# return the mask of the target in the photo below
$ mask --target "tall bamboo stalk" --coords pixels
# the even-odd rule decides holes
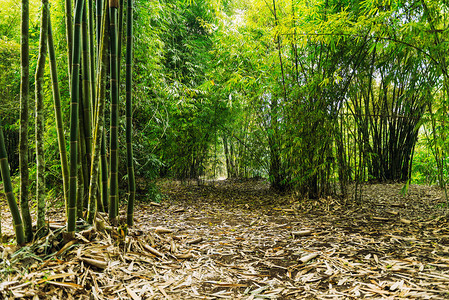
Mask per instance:
[[[90,87],[91,97],[90,95],[91,101],[91,123],[93,123],[95,118],[95,109],[96,105],[95,102],[96,98],[96,94],[95,90],[96,88],[95,84],[96,78],[95,72],[96,62],[95,56],[96,58],[94,35],[94,23],[93,0],[89,0],[88,5],[88,20],[89,42],[89,49],[90,57],[89,61],[90,65],[89,70],[90,68]],[[92,125],[95,126],[95,124]]]
[[[85,152],[82,157],[82,161],[84,173],[84,186],[86,197],[88,193],[89,179],[90,179],[88,175],[90,170],[91,163],[92,125],[92,114],[91,116],[92,109],[91,88],[90,51],[88,29],[87,13],[86,4],[83,9],[82,26],[82,97],[83,119],[82,117],[83,125],[83,135],[85,144],[84,145]]]
[[[270,151],[270,176],[272,179],[272,184],[275,189],[284,189],[284,184],[282,181],[284,180],[281,168],[281,163],[279,131],[278,127],[279,127],[278,121],[279,117],[279,105],[277,96],[273,96],[271,100],[270,107],[270,130],[268,140]],[[280,65],[283,91],[283,96],[285,103],[287,99],[286,87],[282,55],[280,35],[277,34],[276,44],[277,44],[278,53]],[[277,26],[279,22],[278,21],[276,6],[276,2],[277,1],[273,0],[273,14],[275,21],[275,25]]]
[[[20,204],[26,241],[31,241],[33,237],[32,228],[32,221],[29,209],[28,198],[29,193],[28,189],[29,183],[28,156],[28,118],[29,80],[29,0],[22,0],[22,11],[21,34],[21,83],[20,106],[20,127],[19,150],[20,189]]]
[[[135,195],[136,191],[135,182],[133,162],[132,135],[132,62],[133,52],[132,54],[133,46],[133,0],[127,0],[127,22],[126,20],[127,27],[126,64],[126,134],[127,156],[128,178],[128,187],[129,195],[127,211],[127,223],[129,226],[133,226],[133,216]]]
[[[102,22],[103,26],[102,27],[103,29],[100,41],[100,47],[99,58],[100,62],[97,76],[99,80],[97,86],[97,108],[95,109],[96,113],[93,146],[93,150],[91,172],[91,177],[89,191],[89,197],[88,216],[87,221],[92,224],[95,216],[99,200],[97,199],[98,193],[97,194],[98,186],[98,175],[100,159],[100,152],[102,144],[102,140],[104,135],[104,117],[105,95],[106,86],[105,82],[106,74],[106,66],[108,62],[106,52],[107,47],[105,35],[106,14],[105,13]]]
[[[100,45],[103,32],[103,27],[106,23],[103,24],[103,7],[105,3],[101,0],[96,0],[96,40],[97,44],[96,53],[96,61],[97,71],[101,68],[98,66],[102,63],[100,58],[101,53],[101,45]],[[95,109],[97,108],[97,103],[94,103],[94,120],[96,117],[96,113]],[[106,15],[107,10],[106,8],[104,15]],[[96,83],[95,82],[95,87],[97,87]],[[99,99],[95,99],[96,102]],[[95,95],[97,95],[96,92]]]
[[[96,0],[96,35],[97,47],[97,51],[98,55],[97,56],[97,60],[100,61],[99,58],[101,49],[100,48],[100,41],[102,36],[103,28],[102,29],[103,23],[102,23],[103,18],[102,13],[103,15],[103,0]]]
[[[105,212],[108,212],[109,202],[109,185],[108,187],[109,176],[108,163],[107,154],[106,137],[105,130],[103,130],[100,153],[101,159],[101,165],[100,163],[101,169],[101,199],[104,209]]]
[[[65,0],[65,18],[66,30],[67,48],[68,62],[69,82],[71,79],[72,58],[73,32],[72,11],[72,0]]]
[[[39,52],[37,66],[35,76],[36,87],[35,90],[35,129],[36,151],[36,175],[37,179],[36,190],[36,195],[38,211],[37,216],[37,226],[38,232],[44,233],[42,231],[45,227],[46,194],[45,187],[45,170],[44,147],[44,131],[45,127],[44,110],[44,90],[43,92],[45,64],[47,49],[47,42],[49,11],[48,0],[42,0],[41,26],[40,31]]]
[[[121,82],[120,77],[121,79],[121,69],[122,47],[122,42],[123,22],[123,16],[124,12],[123,11],[124,4],[124,0],[118,0],[120,1],[119,5],[118,14],[117,19],[118,17],[118,27],[117,36],[118,34],[117,41],[117,62],[118,66],[117,71],[117,79],[119,83]],[[118,85],[119,91],[119,98],[120,96],[120,85]]]
[[[24,244],[25,238],[23,229],[23,225],[18,206],[14,196],[10,177],[10,173],[5,144],[3,133],[3,128],[0,123],[0,169],[4,187],[4,189],[8,202],[11,213],[13,218],[14,226],[17,242],[18,245]]]
[[[116,28],[117,18],[118,0],[109,0],[110,20],[110,33],[109,31],[111,50],[110,56],[111,88],[111,103],[110,146],[110,196],[109,217],[111,221],[116,222],[118,207],[118,103],[119,99],[118,90],[118,83],[117,81],[118,77],[117,54],[117,30]]]
[[[87,207],[87,194],[86,189],[88,189],[84,183],[87,176],[89,172],[87,166],[86,141],[85,132],[84,111],[83,107],[84,107],[83,101],[79,101],[79,118],[78,125],[79,123],[78,152],[78,179],[77,177],[78,185],[77,207],[76,211],[77,219],[82,218],[83,216],[83,211],[84,207]],[[80,94],[82,94],[82,89],[80,85]]]
[[[78,113],[79,91],[79,79],[80,57],[81,25],[83,6],[83,0],[76,0],[75,16],[74,20],[75,22],[74,31],[73,56],[72,62],[71,103],[70,149],[70,176],[69,197],[67,230],[69,237],[73,237],[75,232],[76,222],[77,185],[77,174],[78,152]]]
[[[101,143],[101,198],[105,211],[108,212],[109,202],[109,171],[108,156],[106,142],[106,137],[105,130],[103,130],[103,135]],[[110,74],[110,44],[109,33],[110,29],[109,26],[105,26],[110,22],[109,10],[108,8],[109,4],[108,1],[104,1],[105,9],[103,12],[105,15],[106,21],[103,25],[104,31],[104,39],[105,46],[107,50],[106,54],[104,58],[108,61],[105,65],[106,74]],[[104,128],[108,127],[105,123]]]
[[[51,18],[48,18],[48,48],[50,65],[50,69],[52,84],[53,95],[56,126],[58,141],[59,150],[61,163],[65,205],[67,210],[68,193],[69,187],[69,176],[67,156],[66,147],[66,143],[64,133],[60,96],[55,53],[53,37],[51,21]]]

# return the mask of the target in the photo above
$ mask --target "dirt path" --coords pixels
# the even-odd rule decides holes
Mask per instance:
[[[316,200],[299,201],[290,195],[274,194],[263,181],[230,182],[226,181],[203,186],[185,185],[164,181],[160,187],[167,196],[161,205],[141,204],[136,211],[136,225],[125,239],[120,230],[93,231],[88,228],[78,236],[78,241],[66,249],[50,244],[45,248],[32,246],[15,257],[5,246],[0,294],[4,297],[22,297],[37,295],[41,299],[136,299],[335,299],[355,298],[394,299],[401,297],[408,299],[449,299],[449,230],[441,194],[437,189],[420,186],[411,186],[407,195],[402,196],[400,184],[363,186],[360,204],[331,198]],[[63,222],[59,220],[51,226],[56,237]],[[16,267],[7,271],[6,261]],[[28,271],[19,269],[26,266]]]

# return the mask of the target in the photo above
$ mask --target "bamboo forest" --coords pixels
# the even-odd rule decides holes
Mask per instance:
[[[0,299],[60,300],[174,299],[449,299],[449,3],[439,0],[0,0]]]

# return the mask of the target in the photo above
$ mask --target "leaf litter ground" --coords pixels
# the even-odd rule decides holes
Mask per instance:
[[[81,223],[75,241],[63,245],[61,236],[64,221],[59,209],[51,214],[49,235],[17,251],[14,246],[3,244],[2,249],[0,299],[251,299],[352,299],[361,298],[384,299],[449,299],[449,230],[444,199],[438,189],[426,186],[411,186],[406,196],[401,194],[402,184],[374,184],[361,186],[359,201],[330,198],[298,201],[293,195],[280,195],[273,192],[263,180],[209,182],[202,185],[165,181],[158,183],[167,198],[160,204],[142,203],[136,208],[135,225],[125,237],[125,229],[115,229],[98,220],[96,229]],[[4,225],[9,221],[5,203],[3,198],[2,214],[3,232],[12,230]]]

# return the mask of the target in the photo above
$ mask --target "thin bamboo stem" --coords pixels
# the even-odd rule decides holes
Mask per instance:
[[[111,50],[110,56],[111,86],[111,109],[110,132],[111,136],[110,141],[110,193],[109,218],[112,222],[116,222],[118,207],[118,104],[119,100],[118,89],[118,81],[117,36],[117,30],[116,28],[117,18],[118,0],[109,0],[110,20],[110,33],[109,31]]]
[[[36,195],[38,212],[37,210],[37,229],[40,234],[45,234],[45,217],[46,203],[45,180],[45,170],[44,147],[44,132],[45,128],[44,109],[44,90],[43,92],[45,64],[47,49],[47,43],[49,11],[49,7],[48,0],[42,0],[41,26],[40,30],[39,53],[35,77],[36,86],[35,91],[35,130],[36,152]]]
[[[25,243],[25,237],[23,229],[23,225],[18,206],[14,196],[11,182],[9,165],[8,163],[2,125],[0,123],[0,169],[4,187],[4,189],[13,219],[15,232],[17,241],[17,244],[21,245]]]
[[[29,115],[28,111],[29,91],[29,0],[22,0],[22,11],[21,34],[21,83],[20,106],[20,127],[19,150],[20,189],[20,205],[26,241],[31,241],[33,237],[32,228],[32,221],[29,209],[29,189],[28,150],[28,133]]]
[[[72,59],[73,37],[73,31],[72,10],[72,0],[65,0],[65,19],[66,29],[67,49],[68,63],[69,81],[69,85],[71,80],[72,63]]]
[[[93,146],[93,151],[91,171],[91,177],[89,191],[89,197],[88,216],[87,221],[92,224],[94,220],[97,209],[97,203],[100,203],[101,208],[101,201],[98,201],[98,175],[100,160],[102,142],[104,134],[104,118],[105,96],[105,91],[106,87],[105,83],[107,59],[106,50],[107,50],[105,26],[106,22],[106,14],[103,14],[103,33],[101,37],[99,58],[101,62],[98,71],[97,100],[96,117],[95,124]]]
[[[85,152],[82,156],[82,160],[84,175],[84,182],[85,194],[88,195],[89,179],[90,179],[88,175],[91,167],[92,143],[92,109],[91,86],[91,73],[90,66],[91,68],[90,59],[90,43],[88,31],[87,13],[86,4],[83,9],[82,24],[82,99],[82,113],[84,145]]]
[[[76,226],[76,215],[77,193],[77,178],[78,156],[78,133],[79,87],[80,50],[81,30],[81,23],[84,0],[76,0],[73,52],[72,67],[71,98],[70,141],[70,173],[69,196],[69,200],[67,222],[67,233],[70,238],[74,237]]]
[[[127,28],[126,63],[126,135],[127,157],[128,179],[128,190],[129,194],[127,212],[127,222],[128,226],[133,226],[133,218],[135,195],[136,191],[134,171],[133,161],[132,134],[132,68],[133,46],[133,0],[127,0],[127,22],[126,20]]]
[[[61,163],[63,182],[63,188],[65,203],[66,211],[67,207],[69,184],[69,176],[67,156],[66,146],[66,142],[64,132],[62,117],[62,113],[59,87],[57,71],[55,50],[54,45],[52,27],[51,22],[51,18],[49,18],[48,23],[48,47],[50,66],[50,71],[52,83],[52,87],[53,95],[56,126],[58,142]]]

